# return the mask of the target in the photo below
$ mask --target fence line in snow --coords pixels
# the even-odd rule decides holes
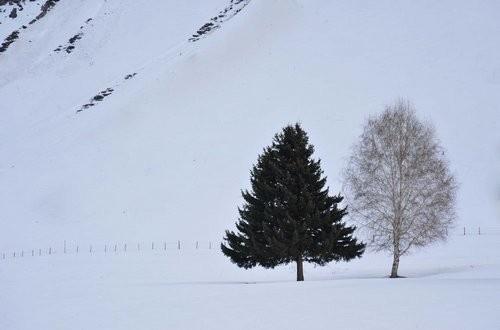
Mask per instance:
[[[71,254],[76,255],[84,253],[91,254],[101,253],[105,254],[132,253],[141,253],[147,251],[162,251],[166,252],[174,250],[208,250],[217,249],[221,242],[209,241],[190,241],[188,242],[179,240],[175,241],[152,241],[148,243],[141,242],[130,244],[130,242],[98,244],[81,244],[74,242],[70,244],[65,240],[58,245],[49,246],[44,248],[38,248],[22,249],[9,252],[1,252],[1,260],[19,258],[49,256],[62,252],[62,254]],[[484,226],[486,227],[476,226],[465,227],[459,228],[455,228],[453,232],[448,234],[455,236],[470,236],[493,235],[500,235],[500,227]]]
[[[466,227],[464,226],[461,231],[459,235],[465,236],[470,235],[500,235],[500,227],[485,226],[485,227],[478,226],[474,227]]]
[[[179,240],[175,241],[152,241],[148,243],[141,242],[130,244],[131,242],[95,244],[91,243],[87,244],[81,244],[74,242],[70,245],[65,239],[62,243],[44,248],[38,248],[22,249],[10,252],[2,252],[1,256],[1,260],[30,257],[50,256],[56,254],[61,254],[76,255],[84,253],[89,254],[94,254],[101,253],[105,254],[132,253],[141,253],[153,251],[162,252],[185,250],[212,250],[218,247],[221,242],[207,241],[190,241],[188,242]]]

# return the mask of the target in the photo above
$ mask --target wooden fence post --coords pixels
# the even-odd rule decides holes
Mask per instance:
[[[181,244],[179,239],[178,241],[178,250],[182,249],[181,248]]]
[[[466,230],[464,226],[463,231],[465,237],[466,234]]]

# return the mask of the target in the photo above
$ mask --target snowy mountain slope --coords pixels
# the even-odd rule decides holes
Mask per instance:
[[[2,96],[12,96],[8,103],[10,108],[21,109],[17,111],[9,111],[3,123],[8,124],[10,130],[2,129],[2,141],[10,145],[7,152],[15,151],[19,154],[39,151],[39,138],[31,139],[32,134],[38,135],[40,130],[46,132],[47,143],[51,144],[53,138],[67,141],[62,135],[66,133],[73,134],[74,127],[71,123],[77,110],[99,91],[126,82],[125,77],[130,74],[139,73],[147,67],[154,77],[155,63],[159,60],[164,62],[179,56],[183,45],[189,46],[188,38],[207,18],[207,13],[218,12],[217,7],[226,9],[227,2],[214,2],[196,7],[191,4],[182,8],[175,2],[165,2],[159,6],[151,7],[143,2],[131,1],[127,4],[116,2],[83,1],[79,2],[61,2],[53,12],[53,19],[40,22],[41,27],[25,34],[23,39],[18,42],[2,56],[1,76]],[[73,34],[65,31],[81,31],[80,24],[84,24],[91,18],[83,36],[71,54],[53,52],[57,45]],[[170,22],[162,23],[166,18],[164,14],[156,16],[158,21],[151,19],[153,11],[172,12]],[[127,18],[142,22],[150,22],[140,29]],[[30,98],[21,100],[16,96],[21,88]],[[48,81],[47,89],[40,88],[39,81]],[[44,107],[44,111],[34,116],[33,112],[40,106]],[[56,131],[52,129],[54,125],[67,126],[70,120],[69,126]],[[34,181],[39,180],[39,171],[29,171],[35,176]],[[29,215],[33,223],[33,216],[38,217],[42,214],[37,211]],[[10,157],[10,164],[4,167],[9,168],[15,161]],[[41,40],[35,46],[29,40]],[[54,31],[48,36],[41,36],[48,31]],[[194,21],[183,22],[185,16]],[[78,13],[79,18],[69,13]],[[92,49],[91,54],[83,49]],[[83,130],[92,129],[92,124]],[[60,33],[55,33],[61,25]],[[37,62],[31,61],[38,56]],[[6,194],[12,191],[3,190]]]
[[[234,10],[244,8],[219,28],[197,42],[188,41],[209,21],[228,7],[229,1],[135,1],[61,0],[45,17],[22,32],[19,39],[0,55],[0,208],[3,214],[0,247],[13,248],[34,241],[179,238],[217,239],[235,221],[240,189],[248,185],[248,172],[257,155],[283,125],[300,120],[309,132],[334,192],[340,190],[339,173],[365,118],[400,96],[410,97],[423,117],[433,121],[461,185],[459,197],[459,225],[499,224],[498,179],[500,138],[499,103],[500,73],[498,3],[486,2],[481,6],[466,2],[375,4],[322,1],[264,1],[238,2]],[[2,18],[1,35],[7,35],[6,29]],[[69,54],[63,47],[75,45]]]

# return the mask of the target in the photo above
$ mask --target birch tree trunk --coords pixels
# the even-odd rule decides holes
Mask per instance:
[[[395,252],[393,256],[393,261],[392,266],[391,273],[390,277],[393,278],[398,278],[398,270],[400,257],[399,253],[397,253]]]

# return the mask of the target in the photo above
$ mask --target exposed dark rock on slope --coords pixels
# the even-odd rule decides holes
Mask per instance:
[[[40,11],[37,16],[30,21],[29,24],[30,26],[45,16],[60,0],[48,0],[40,7]],[[5,52],[19,37],[19,30],[28,28],[24,24],[22,27],[14,31],[5,38],[3,43],[0,46],[0,53]],[[17,5],[19,8],[19,10],[23,10],[22,4],[27,1],[31,2],[35,2],[35,0],[0,0],[0,6],[11,5]],[[17,16],[17,9],[15,7],[8,16],[12,19],[15,19]]]
[[[84,29],[92,20],[92,18],[89,18],[85,21],[84,25],[80,26],[80,32],[79,32],[69,39],[66,45],[59,45],[55,50],[54,48],[54,52],[57,52],[64,51],[69,54],[70,53],[75,49],[75,45],[76,41],[80,40],[84,35]]]
[[[2,53],[6,51],[10,45],[16,41],[18,39],[19,35],[19,31],[18,30],[14,30],[10,35],[6,37],[4,41],[0,46],[0,53]]]
[[[219,12],[218,15],[211,18],[210,21],[201,26],[188,40],[192,42],[195,42],[202,38],[205,35],[211,32],[220,28],[222,23],[230,19],[240,12],[251,0],[231,0],[228,6]]]
[[[56,5],[59,0],[48,0],[41,6],[40,13],[28,24],[32,24],[34,23],[38,20],[42,18]]]

